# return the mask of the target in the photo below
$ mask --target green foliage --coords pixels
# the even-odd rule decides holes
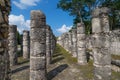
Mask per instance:
[[[85,34],[91,34],[92,32],[92,30],[91,21],[89,20],[85,21],[84,20],[85,28]]]
[[[17,41],[18,45],[20,45],[22,41],[22,36],[17,30]]]
[[[82,21],[82,15],[83,15],[85,10],[84,9],[84,0],[60,0],[58,4],[57,3],[57,7],[63,10],[64,11],[70,12],[69,13],[69,15],[75,16],[76,17],[78,21]]]
[[[111,9],[110,18],[110,25],[111,29],[113,29],[120,28],[120,0],[59,0],[58,5],[57,3],[57,7],[63,10],[64,11],[69,12],[69,16],[70,15],[75,17],[73,21],[74,25],[80,22],[81,20],[81,22],[84,21],[86,28],[86,34],[90,34],[91,32],[91,23],[90,25],[91,21],[91,14],[92,10],[96,8],[97,7],[107,7]]]
[[[57,3],[57,7],[63,10],[64,11],[70,12],[69,13],[69,15],[75,16],[74,20],[73,21],[73,25],[74,23],[73,28],[76,28],[76,24],[80,22],[83,22],[84,21],[86,28],[85,27],[86,31],[86,34],[90,34],[91,32],[90,16],[91,8],[92,10],[93,6],[97,5],[95,4],[96,2],[96,0],[60,0],[58,4]],[[71,32],[71,31],[72,30],[68,31]]]

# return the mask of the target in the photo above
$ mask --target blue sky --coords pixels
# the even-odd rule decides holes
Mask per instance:
[[[9,24],[13,25],[12,24],[19,26],[18,27],[18,29],[21,34],[23,30],[29,30],[30,28],[30,11],[33,10],[41,10],[46,16],[46,23],[51,26],[52,29],[55,35],[58,36],[62,33],[67,31],[72,27],[73,23],[73,18],[71,15],[70,17],[68,13],[61,10],[62,9],[57,9],[57,3],[60,1],[58,0],[11,0],[12,8],[11,14],[9,16]]]

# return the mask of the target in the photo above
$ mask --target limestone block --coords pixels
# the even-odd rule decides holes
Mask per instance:
[[[94,68],[95,76],[94,74],[94,79],[97,80],[111,80],[111,66],[110,65],[108,66],[99,66],[98,64],[98,66]]]
[[[92,19],[92,23],[95,23],[93,24],[92,25],[92,32],[94,33],[98,33],[102,31],[101,29],[101,25],[99,17],[98,18],[94,18]]]
[[[102,65],[103,66],[112,64],[111,63],[111,54],[110,56],[109,52],[110,54],[109,49],[102,48],[100,49],[94,49],[94,57],[93,55],[94,59],[94,64]]]
[[[46,68],[45,65],[46,67],[45,62],[45,58],[44,57],[42,58],[37,57],[39,58],[31,58],[30,61],[31,59],[30,66],[31,66],[30,69],[35,71],[45,69]]]

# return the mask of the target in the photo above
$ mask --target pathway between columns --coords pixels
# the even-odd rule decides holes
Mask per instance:
[[[90,79],[92,75],[87,73],[90,72],[92,73],[92,70],[88,69],[87,67],[91,65],[85,66],[83,67],[82,65],[81,68],[83,68],[81,72],[80,67],[81,66],[77,65],[77,59],[72,57],[72,55],[67,52],[61,47],[58,44],[55,51],[56,52],[54,52],[51,64],[48,67],[48,71],[47,69],[48,75],[48,80],[89,80],[87,79],[91,80]],[[19,61],[19,65],[12,67],[12,80],[29,80],[29,63],[28,61],[23,59],[20,57],[18,61]],[[86,75],[88,77],[85,77]],[[85,78],[83,79],[84,76]]]
[[[61,47],[58,44],[55,51],[56,52],[54,52],[51,64],[49,65],[47,70],[48,72],[48,80],[93,80],[93,70],[94,72],[93,68],[92,61],[88,61],[90,62],[85,66],[81,66],[77,64],[77,59],[72,57],[72,55],[67,52]],[[19,61],[19,65],[12,67],[12,79],[10,80],[29,80],[29,64],[28,60],[25,60],[20,57],[18,61]],[[115,75],[117,76],[112,76],[112,80],[119,80],[119,75]]]
[[[53,55],[53,56],[52,60],[51,65],[48,66],[48,80],[83,80],[82,75],[80,74],[82,74],[79,68],[78,69],[78,65],[74,64],[77,63],[77,59],[76,58],[72,58],[71,56],[72,55],[68,53],[62,48],[58,45],[57,46],[55,52]]]

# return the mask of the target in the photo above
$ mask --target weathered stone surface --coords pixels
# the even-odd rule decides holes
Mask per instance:
[[[51,61],[51,56],[52,58],[51,53],[51,39],[50,39],[52,35],[51,32],[50,26],[48,25],[46,25],[46,55],[47,65],[49,65]]]
[[[38,10],[35,10],[31,11],[31,23],[30,38],[31,43],[30,47],[31,45],[30,60],[30,80],[44,80],[48,79],[46,77],[46,19],[45,15],[40,11]]]
[[[8,40],[7,42],[8,34],[8,17],[10,10],[10,0],[0,0],[0,80],[10,80],[10,74],[9,76],[10,72],[9,60],[8,47]]]
[[[93,40],[92,44],[93,46],[93,50],[94,56],[93,54],[94,60],[94,79],[97,80],[110,80],[111,78],[111,55],[109,51],[110,50],[109,35],[109,28],[108,13],[108,9],[106,8],[98,8],[93,11],[92,25],[93,31],[92,30],[93,34],[93,37],[92,35]]]
[[[9,50],[10,62],[10,66],[13,66],[17,64],[17,35],[16,37],[17,31],[17,26],[15,25],[10,25],[9,28],[9,39],[8,37],[9,41]]]
[[[68,49],[69,53],[72,53],[72,44],[73,46],[72,39],[72,33],[70,31],[68,34],[68,40],[69,46],[68,44],[69,50]]]
[[[30,56],[30,40],[29,31],[25,30],[23,32],[23,58],[28,59]]]
[[[56,43],[56,38],[53,34],[52,32],[51,34],[51,57],[53,54],[55,49]]]
[[[110,39],[111,43],[110,48],[110,53],[116,55],[120,55],[120,30],[113,30],[110,34],[111,41]]]
[[[78,64],[83,65],[87,64],[87,58],[86,55],[87,57],[86,52],[86,43],[85,39],[86,41],[85,28],[84,23],[78,23],[77,26],[77,50],[78,58],[77,56],[78,60]]]
[[[69,38],[68,33],[65,33],[64,36],[64,47],[68,52],[69,50]]]
[[[73,44],[72,49],[72,53],[73,57],[77,57],[77,29],[72,29],[72,40]]]
[[[95,65],[94,70],[95,74],[94,75],[94,80],[111,80],[111,66],[103,66]],[[106,75],[107,75],[107,76],[106,77]],[[109,76],[109,77],[108,78],[108,76]]]

